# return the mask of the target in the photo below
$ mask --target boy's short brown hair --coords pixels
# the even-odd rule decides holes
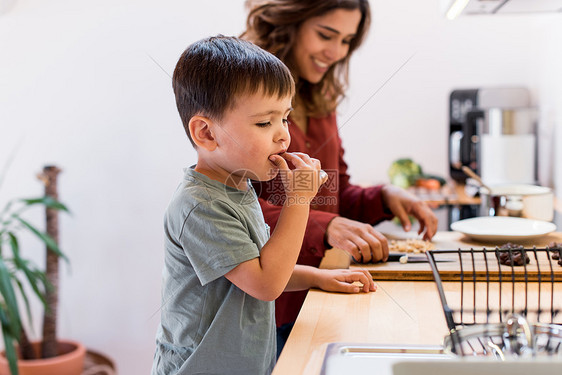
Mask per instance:
[[[190,141],[196,147],[190,135],[188,124],[191,118],[196,115],[201,115],[219,121],[227,110],[232,109],[236,104],[236,97],[244,94],[251,95],[261,91],[265,95],[281,98],[294,95],[294,82],[289,70],[277,57],[249,42],[237,38],[220,36],[206,38],[192,44],[185,50],[179,59],[173,74],[173,88],[175,95],[177,107],[185,130]]]

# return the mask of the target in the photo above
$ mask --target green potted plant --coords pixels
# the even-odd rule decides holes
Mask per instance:
[[[77,355],[81,356],[73,366],[80,372],[86,349],[81,345],[73,343],[60,343],[56,337],[56,317],[58,294],[58,262],[60,257],[67,259],[58,247],[58,211],[69,211],[58,199],[56,189],[56,177],[60,169],[50,166],[45,168],[39,178],[45,183],[45,196],[31,199],[13,199],[7,202],[0,214],[0,321],[3,337],[6,358],[8,365],[0,363],[0,373],[8,371],[13,375],[24,373],[33,373],[23,369],[26,361],[35,362],[30,366],[34,368],[41,364],[52,365],[51,358],[55,358],[68,351],[76,351],[75,346],[79,347]],[[32,319],[30,300],[34,297],[38,298],[43,305],[44,311],[42,343],[33,345],[29,342],[24,327],[22,316],[26,315],[29,323]],[[41,241],[46,247],[46,265],[45,270],[40,269],[30,260],[22,256],[20,245],[20,235],[27,232]],[[25,212],[38,206],[45,208],[47,225],[45,233],[25,218]],[[48,374],[50,370],[39,370],[39,374]]]

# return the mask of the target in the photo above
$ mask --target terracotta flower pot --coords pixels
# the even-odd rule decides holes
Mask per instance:
[[[30,360],[18,360],[19,375],[80,375],[83,370],[83,366],[86,349],[82,344],[72,341],[58,341],[58,349],[59,355],[51,358]],[[3,352],[0,358],[0,375],[10,375],[8,363]],[[40,346],[40,342],[33,342],[33,347],[38,353]]]

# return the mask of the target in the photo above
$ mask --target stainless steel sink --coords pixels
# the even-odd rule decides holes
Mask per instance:
[[[562,372],[562,362],[553,358],[541,358],[520,360],[502,361],[492,360],[489,358],[466,357],[448,361],[423,361],[425,362],[414,361],[398,362],[393,365],[393,375],[432,375],[439,374],[472,375],[476,374],[483,375],[560,375]]]
[[[321,375],[345,375],[376,369],[376,375],[392,375],[392,365],[397,362],[410,361],[439,361],[450,360],[454,357],[444,353],[442,346],[412,346],[402,345],[398,346],[369,344],[345,343],[332,343],[328,345],[322,367]]]
[[[354,343],[330,343],[327,348],[320,375],[346,375],[358,373],[385,375],[427,375],[444,374],[467,375],[479,374],[508,375],[562,375],[562,358],[557,356],[523,359],[514,359],[503,362],[487,357],[474,356],[462,358],[445,353],[442,347],[434,346],[412,346],[402,345],[398,346]]]

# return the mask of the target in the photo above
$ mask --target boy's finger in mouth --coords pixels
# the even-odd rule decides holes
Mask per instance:
[[[269,160],[275,167],[280,168],[283,162],[286,158],[285,157],[286,151],[282,151],[276,154],[273,154],[269,156]]]

